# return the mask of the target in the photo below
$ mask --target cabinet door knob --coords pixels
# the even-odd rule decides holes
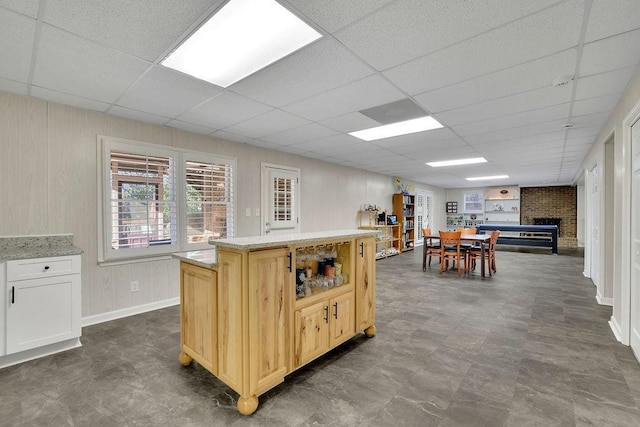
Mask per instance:
[[[44,269],[46,271],[50,269],[50,266],[46,265],[45,264]]]
[[[12,290],[11,303],[14,304],[15,302],[15,286],[12,286]]]
[[[334,308],[334,318],[337,319],[338,317],[338,303],[336,302],[333,304]]]
[[[328,323],[329,311],[329,307],[327,306],[324,307],[325,315],[324,317],[325,323]]]

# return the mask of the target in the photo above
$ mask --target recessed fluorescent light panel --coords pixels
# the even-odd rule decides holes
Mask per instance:
[[[489,176],[473,177],[469,177],[465,179],[469,181],[475,181],[488,180],[505,179],[510,177],[507,175],[496,175],[494,176]]]
[[[481,163],[487,162],[486,158],[481,157],[477,158],[472,158],[452,160],[444,161],[431,162],[425,163],[429,166],[434,167],[443,167],[450,166],[463,165]]]
[[[431,115],[419,118],[385,125],[349,133],[350,135],[366,141],[370,141],[403,135],[441,128],[444,127],[436,120]]]
[[[251,74],[320,38],[320,34],[274,0],[231,0],[206,22],[174,51],[160,63],[165,66],[225,88]]]

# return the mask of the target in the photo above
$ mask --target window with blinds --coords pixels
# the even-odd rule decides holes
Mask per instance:
[[[111,248],[115,250],[134,248],[145,248],[149,246],[176,243],[175,159],[171,157],[152,156],[121,152],[112,150],[110,154],[111,210]]]
[[[114,261],[165,254],[179,251],[209,248],[208,240],[234,236],[234,205],[235,159],[188,151],[179,150],[151,144],[106,137],[102,137],[102,160],[100,170],[100,217],[102,226],[99,232],[99,262]]]
[[[280,177],[273,177],[273,191],[274,199],[273,208],[274,216],[273,221],[277,222],[284,221],[292,221],[293,217],[293,193],[294,189],[293,187],[294,183],[292,179]]]
[[[186,229],[187,243],[193,243],[206,241],[210,238],[215,239],[233,237],[233,168],[232,164],[192,161],[185,161],[186,189]]]

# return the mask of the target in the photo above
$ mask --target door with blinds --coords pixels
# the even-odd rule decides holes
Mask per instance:
[[[262,222],[261,235],[282,234],[286,234],[299,232],[299,170],[294,168],[289,168],[273,165],[262,164]]]
[[[432,200],[432,196],[424,190],[416,190],[415,203],[416,236],[422,236],[422,229],[424,228],[431,227],[430,218]],[[415,246],[421,246],[423,243],[423,238],[415,238]]]

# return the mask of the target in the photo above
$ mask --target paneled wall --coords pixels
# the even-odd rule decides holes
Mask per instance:
[[[254,212],[260,205],[260,162],[301,168],[301,231],[313,231],[352,228],[356,226],[356,212],[363,203],[371,203],[390,209],[394,190],[392,177],[247,145],[194,134],[163,126],[144,123],[96,112],[43,101],[28,97],[0,92],[0,190],[3,196],[0,226],[0,236],[16,235],[74,233],[74,244],[83,249],[83,317],[91,316],[172,299],[178,297],[178,260],[164,260],[105,266],[97,266],[97,138],[99,134],[213,153],[238,158],[236,236],[258,235],[260,231],[260,217],[242,215],[248,207]],[[436,206],[445,205],[444,189],[419,185],[433,192]],[[134,280],[139,281],[140,292],[130,293],[129,283]]]

